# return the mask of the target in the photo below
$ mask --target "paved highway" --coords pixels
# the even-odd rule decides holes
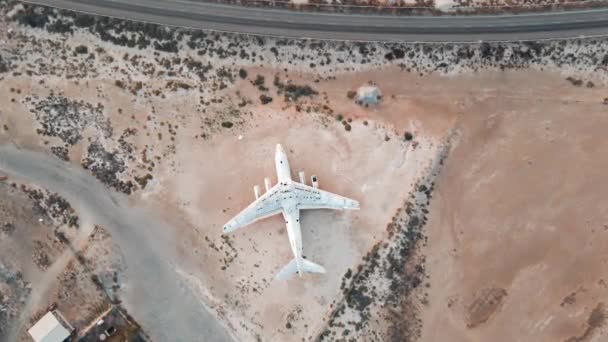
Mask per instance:
[[[397,16],[302,12],[276,9],[245,7],[197,1],[157,0],[34,0],[29,2],[88,13],[167,25],[243,33],[305,38],[374,41],[463,41],[524,40],[573,37],[608,34],[608,8],[507,15],[461,16]]]

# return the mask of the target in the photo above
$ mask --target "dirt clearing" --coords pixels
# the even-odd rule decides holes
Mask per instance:
[[[68,316],[78,316],[73,307],[87,306],[88,313],[106,309],[81,294],[106,292],[122,302],[155,340],[174,338],[189,342],[212,330],[217,340],[290,341],[440,340],[485,341],[500,336],[506,340],[598,340],[604,328],[605,271],[602,250],[605,226],[602,173],[605,166],[604,118],[607,42],[597,39],[549,42],[458,44],[365,44],[287,40],[205,33],[24,6],[14,11],[14,19],[0,22],[12,31],[0,30],[3,47],[0,56],[0,141],[6,169],[69,195],[70,203],[101,223],[102,233],[89,226],[91,235],[82,251],[85,258],[110,255],[96,270],[97,279],[83,276],[85,264],[56,264],[64,271],[47,276],[58,281],[39,291],[56,296]],[[253,187],[268,176],[275,182],[273,151],[278,142],[287,150],[293,170],[318,175],[321,188],[360,200],[360,212],[311,211],[302,214],[304,255],[328,269],[328,273],[276,283],[272,278],[291,258],[282,219],[274,217],[223,237],[221,226],[254,199]],[[23,238],[25,267],[56,271],[52,266],[63,252]],[[3,279],[12,285],[11,302],[33,298],[15,265],[8,265]],[[7,221],[0,236],[30,232]],[[47,303],[14,308],[11,321]],[[67,214],[60,223],[69,227],[74,219]],[[83,289],[68,294],[61,285]]]
[[[605,299],[608,292],[605,246],[608,241],[608,204],[605,171],[608,166],[608,144],[603,137],[608,120],[606,107],[585,91],[571,91],[550,86],[540,78],[535,78],[535,86],[526,86],[527,100],[513,94],[489,89],[485,93],[497,95],[489,102],[474,92],[470,98],[472,110],[457,124],[462,136],[450,155],[437,185],[436,196],[431,206],[431,218],[427,227],[428,247],[424,249],[431,286],[429,293],[430,303],[422,309],[424,322],[423,341],[482,341],[600,341],[606,339],[603,321]]]

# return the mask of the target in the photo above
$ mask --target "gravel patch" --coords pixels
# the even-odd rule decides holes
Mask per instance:
[[[126,167],[125,162],[117,151],[108,152],[100,142],[93,142],[88,146],[87,155],[82,162],[83,168],[90,170],[96,178],[100,180],[103,183],[117,190],[126,194],[130,194],[135,189],[135,184],[131,181],[124,181],[120,180],[120,174],[126,171]]]
[[[81,101],[70,100],[62,96],[51,95],[45,99],[31,102],[32,111],[41,128],[37,129],[38,134],[45,136],[56,137],[68,145],[74,145],[83,139],[82,135],[84,130],[89,127],[96,129],[106,138],[112,137],[112,128],[109,120],[103,115],[103,107],[100,103],[97,106]]]

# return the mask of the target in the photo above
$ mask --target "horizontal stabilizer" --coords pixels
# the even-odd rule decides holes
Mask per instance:
[[[301,265],[303,272],[308,273],[322,273],[322,274],[326,273],[325,269],[320,265],[314,263],[305,259],[302,259],[302,263]]]
[[[280,272],[276,275],[275,279],[280,280],[284,280],[289,278],[293,275],[298,272],[298,268],[297,259],[293,259],[293,260],[283,267]],[[305,259],[300,259],[300,265],[302,273],[326,273],[325,269],[320,265],[314,263]]]

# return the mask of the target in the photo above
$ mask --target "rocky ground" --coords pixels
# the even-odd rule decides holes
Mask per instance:
[[[120,262],[115,258],[120,255],[117,251],[112,251],[110,237],[101,238],[103,231],[99,227],[88,237],[88,228],[80,224],[78,216],[68,202],[57,194],[27,184],[11,182],[0,183],[1,198],[0,207],[3,227],[0,236],[0,303],[4,309],[0,311],[0,339],[5,340],[30,340],[24,332],[51,307],[57,308],[78,331],[87,326],[94,317],[111,304],[113,286],[119,285],[116,280],[113,284],[108,278],[109,271],[117,281]],[[85,238],[81,238],[84,232]]]
[[[90,16],[3,2],[0,30],[0,92],[3,101],[0,113],[0,142],[44,152],[87,170],[107,187],[128,196],[132,203],[147,207],[171,224],[172,246],[184,261],[174,267],[199,295],[199,300],[240,340],[322,341],[347,340],[446,340],[442,332],[456,331],[463,340],[487,340],[502,327],[523,327],[505,335],[515,339],[526,331],[522,313],[514,309],[533,289],[501,280],[499,257],[493,260],[491,251],[501,248],[504,236],[483,229],[531,215],[528,211],[507,211],[495,225],[471,222],[469,242],[482,235],[480,246],[451,247],[462,239],[457,232],[466,220],[479,219],[474,209],[482,201],[487,207],[483,214],[493,218],[495,190],[472,195],[464,204],[465,184],[474,190],[495,179],[496,168],[472,169],[468,158],[499,158],[506,144],[531,140],[520,152],[539,166],[525,150],[546,135],[556,138],[550,130],[524,131],[532,117],[540,128],[553,115],[563,115],[560,130],[574,130],[568,136],[588,136],[568,124],[576,120],[571,113],[588,113],[593,126],[601,127],[600,113],[604,110],[608,41],[593,39],[535,43],[431,44],[364,44],[286,40],[199,32]],[[83,241],[71,251],[59,235],[56,249],[30,241],[36,258],[27,257],[42,276],[59,268],[58,281],[45,290],[80,325],[89,318],[78,318],[72,302],[93,315],[108,301],[121,301],[121,253],[95,222],[83,222],[61,197],[32,186],[11,188],[44,209],[69,240]],[[268,175],[274,180],[273,152],[276,142],[287,148],[292,169],[318,175],[322,188],[360,200],[362,211],[345,213],[322,211],[302,213],[305,256],[327,268],[329,274],[282,282],[271,280],[277,271],[291,259],[281,219],[271,218],[228,236],[220,236],[221,226],[254,198],[252,187]],[[599,279],[573,276],[559,307],[546,307],[562,318],[538,325],[534,339],[601,338],[604,307],[600,301],[578,299],[587,294],[599,297]],[[0,298],[0,303],[12,302],[11,321],[34,311],[28,277],[18,275],[22,266],[5,265],[12,291]],[[528,255],[520,250],[523,265],[533,259],[556,264],[564,260],[548,254]],[[523,197],[505,183],[500,189],[522,203],[538,203],[539,199]],[[519,170],[515,159],[491,163],[505,170]],[[513,127],[523,135],[509,138],[496,127]],[[584,255],[594,261],[602,250],[590,246]],[[567,240],[578,231],[554,228]],[[514,250],[531,248],[513,237]],[[557,169],[563,162],[554,161],[539,170]],[[476,278],[475,271],[487,269],[487,278]],[[56,264],[63,252],[76,256]],[[64,292],[62,285],[82,289],[73,293]],[[368,102],[369,88],[381,90]],[[549,184],[535,193],[544,194],[552,190]],[[2,231],[16,231],[8,220]],[[548,299],[563,294],[547,290]],[[501,311],[510,325],[501,325]],[[89,302],[80,295],[94,292]],[[450,209],[454,202],[464,207],[460,210]],[[572,224],[585,220],[577,213]],[[538,240],[548,246],[558,240]]]
[[[67,211],[59,209],[59,201],[38,190],[27,187],[0,183],[2,194],[0,206],[2,213],[2,231],[0,235],[1,254],[0,275],[2,281],[0,285],[3,309],[0,316],[2,320],[0,336],[8,339],[13,320],[18,320],[29,298],[35,283],[40,279],[40,275],[49,269],[58,256],[62,254],[66,247],[56,236],[65,236],[63,232],[74,229],[60,223],[64,217],[70,215]]]

